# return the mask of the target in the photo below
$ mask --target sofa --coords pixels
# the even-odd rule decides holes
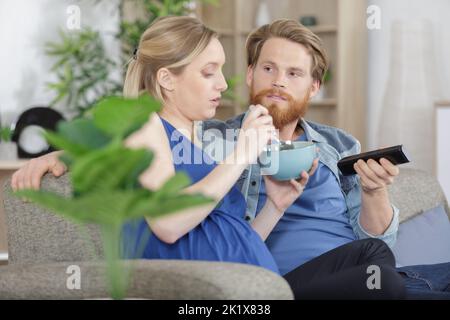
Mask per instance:
[[[83,228],[11,195],[9,180],[4,187],[4,202],[6,218],[9,260],[8,265],[0,266],[0,299],[92,299],[108,297],[108,288],[104,277],[105,267],[102,261],[102,247],[97,226],[87,226]],[[170,260],[137,260],[123,262],[133,268],[130,284],[126,297],[141,299],[228,299],[233,300],[248,299],[289,300],[294,298],[292,292],[284,278],[260,267],[236,263]],[[447,222],[450,215],[447,201],[437,181],[424,172],[418,170],[404,168],[389,191],[391,199],[401,211],[400,221],[401,225],[426,213],[430,208],[442,207],[445,211]],[[43,178],[42,188],[66,195],[71,193],[68,175],[57,178],[48,175]],[[74,265],[79,267],[81,277],[80,290],[67,285],[70,269]]]

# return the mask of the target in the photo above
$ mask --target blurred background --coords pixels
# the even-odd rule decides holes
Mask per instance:
[[[227,63],[223,69],[230,87],[216,117],[225,119],[246,110],[248,93],[244,79],[246,64],[244,47],[246,37],[252,29],[278,18],[291,18],[302,22],[323,39],[331,64],[320,93],[311,103],[307,119],[338,127],[348,131],[360,140],[363,151],[396,144],[403,144],[412,161],[410,166],[419,168],[437,176],[450,197],[450,77],[450,26],[448,20],[450,0],[210,0],[196,1],[172,0],[1,0],[0,5],[0,37],[3,49],[0,53],[0,120],[1,133],[0,152],[0,172],[10,172],[22,164],[21,158],[29,158],[52,150],[40,136],[43,129],[51,128],[60,119],[89,116],[89,110],[101,96],[120,93],[126,65],[141,34],[156,17],[169,14],[197,16],[209,26],[219,32],[227,55]]]

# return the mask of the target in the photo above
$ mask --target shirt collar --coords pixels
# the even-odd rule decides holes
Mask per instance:
[[[302,118],[301,118],[300,122],[303,129],[305,133],[306,137],[308,141],[319,142],[325,143],[327,142],[324,137],[309,125],[309,123]]]

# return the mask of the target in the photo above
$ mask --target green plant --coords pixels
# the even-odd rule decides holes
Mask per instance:
[[[327,69],[323,77],[323,84],[325,84],[329,82],[329,80],[330,82],[332,78],[332,74],[330,69]]]
[[[82,118],[59,124],[57,132],[46,132],[46,138],[52,145],[65,151],[64,155],[61,159],[65,162],[71,173],[70,178],[74,193],[71,197],[65,198],[47,191],[25,190],[14,193],[49,209],[53,212],[81,224],[93,223],[99,225],[103,239],[107,264],[107,272],[112,298],[124,298],[128,272],[122,269],[120,257],[127,254],[120,251],[121,229],[124,223],[144,217],[156,217],[187,208],[208,203],[212,201],[200,195],[188,195],[180,191],[191,182],[185,174],[177,174],[167,181],[159,190],[151,191],[140,186],[138,178],[142,172],[148,168],[152,161],[153,153],[146,149],[130,149],[124,146],[124,139],[147,122],[150,114],[159,109],[159,103],[147,96],[143,96],[138,99],[129,100],[117,97],[103,99],[92,109],[92,118]]]
[[[0,127],[0,141],[4,141],[7,142],[11,141],[13,132],[9,127]]]
[[[53,106],[59,102],[64,101],[65,106],[70,110],[74,111],[78,114],[83,114],[83,112],[96,103],[98,99],[104,96],[117,94],[121,92],[121,84],[112,79],[112,73],[116,67],[116,63],[107,57],[103,43],[99,33],[88,28],[76,32],[66,32],[60,31],[60,42],[50,42],[46,44],[46,53],[50,56],[55,57],[56,61],[50,70],[55,72],[58,80],[48,84],[48,88],[55,90],[56,96],[49,104]]]
[[[123,49],[126,56],[130,56],[134,50],[138,45],[140,37],[152,22],[159,17],[171,15],[185,15],[191,13],[192,9],[189,5],[196,2],[189,0],[143,0],[138,2],[144,13],[144,17],[135,19],[134,21],[122,21],[120,25],[120,31],[118,35],[124,45]],[[200,0],[199,3],[204,3],[216,5],[219,0]],[[121,1],[121,12],[123,12],[123,6],[126,1]]]
[[[130,57],[134,49],[137,45],[140,37],[149,25],[158,17],[169,15],[182,15],[190,13],[189,4],[193,2],[189,0],[143,0],[136,3],[142,6],[145,18],[130,22],[120,21],[120,31],[114,36],[122,41],[122,56],[118,61],[114,61],[107,56],[103,42],[99,32],[88,28],[83,29],[78,32],[68,31],[60,31],[60,40],[46,43],[46,53],[57,60],[50,70],[56,74],[57,80],[48,84],[48,88],[55,92],[55,98],[50,102],[51,107],[61,102],[77,116],[82,116],[102,97],[119,94],[123,86],[114,79],[113,74],[118,70],[125,72],[123,66]],[[120,16],[123,17],[124,4],[127,0],[119,1],[119,8]],[[215,4],[218,0],[201,0],[200,2]],[[97,4],[103,0],[97,0]]]

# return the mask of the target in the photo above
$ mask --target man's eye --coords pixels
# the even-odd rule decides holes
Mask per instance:
[[[270,71],[273,69],[270,67],[264,67],[264,70],[266,71]]]
[[[206,73],[203,75],[207,78],[209,78],[213,76],[215,75],[212,73]]]

